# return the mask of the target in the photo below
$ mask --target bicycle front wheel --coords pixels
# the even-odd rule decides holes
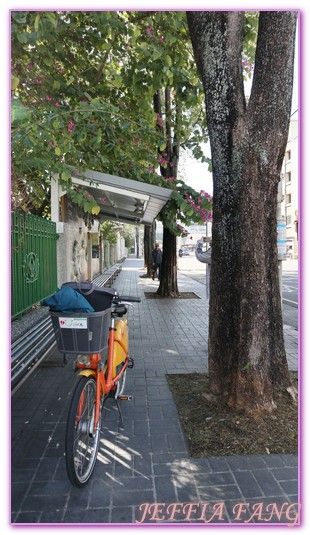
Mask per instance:
[[[96,380],[92,377],[82,377],[77,384],[73,393],[69,410],[66,432],[65,448],[66,456],[66,464],[68,476],[72,484],[76,486],[81,487],[87,483],[91,476],[95,466],[99,444],[100,434],[100,425],[101,413],[99,416],[99,421],[96,430],[94,425],[96,394]]]

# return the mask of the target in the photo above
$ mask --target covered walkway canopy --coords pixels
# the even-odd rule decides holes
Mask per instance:
[[[131,224],[138,224],[151,225],[160,211],[170,198],[172,190],[146,183],[112,175],[106,174],[96,171],[89,170],[78,176],[72,176],[72,183],[80,186],[94,197],[97,203],[100,207],[100,213],[96,216],[100,219],[106,219],[118,221]],[[52,207],[52,221],[58,221],[58,205],[59,197],[65,192],[60,192],[58,185],[58,179],[56,176],[51,185]]]

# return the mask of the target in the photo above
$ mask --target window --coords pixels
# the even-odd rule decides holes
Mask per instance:
[[[291,194],[286,194],[286,204],[291,204]]]
[[[285,157],[285,161],[287,162],[291,160],[291,150],[287,150],[289,151],[286,151]]]
[[[286,218],[286,224],[287,226],[291,225],[291,215],[287,215]]]
[[[287,172],[286,174],[285,172],[285,180],[286,184],[292,183],[291,182],[291,172]]]

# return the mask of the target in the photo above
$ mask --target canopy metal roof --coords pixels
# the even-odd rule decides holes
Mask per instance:
[[[170,198],[172,190],[154,185],[125,178],[90,170],[88,170],[81,175],[72,177],[73,184],[80,185],[92,195],[93,195],[100,208],[99,218],[120,221],[125,223],[151,225],[160,211]]]

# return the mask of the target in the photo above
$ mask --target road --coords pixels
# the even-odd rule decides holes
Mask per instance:
[[[298,269],[297,260],[288,260],[282,263],[283,270],[282,273],[282,292],[283,314],[283,320],[285,325],[288,325],[298,330]],[[196,258],[194,253],[191,253],[190,256],[185,256],[181,258],[178,258],[178,270],[182,273],[206,285],[206,269],[205,264],[200,263]]]

